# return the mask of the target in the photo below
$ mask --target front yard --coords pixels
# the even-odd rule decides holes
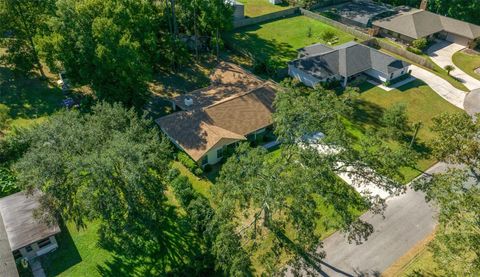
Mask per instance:
[[[289,8],[288,4],[281,4],[275,5],[271,4],[268,0],[239,0],[237,1],[245,5],[245,16],[250,17],[255,17],[271,13],[280,11]]]
[[[388,92],[369,83],[365,82],[360,87],[360,95],[358,105],[355,110],[354,116],[351,120],[352,124],[349,128],[358,137],[363,136],[368,128],[377,128],[381,127],[380,118],[383,112],[390,107],[396,104],[402,103],[406,105],[407,113],[411,123],[421,122],[422,126],[418,134],[417,143],[417,151],[421,156],[417,163],[417,169],[407,168],[403,169],[406,181],[410,181],[416,177],[421,173],[436,163],[435,159],[429,156],[429,149],[428,144],[436,137],[431,128],[433,125],[432,119],[436,116],[442,113],[457,113],[462,111],[454,106],[447,102],[420,80],[416,80],[401,87]]]
[[[326,32],[332,32],[339,40],[333,45],[337,45],[354,40],[354,36],[344,32],[334,27],[305,16],[296,16],[293,17],[246,27],[234,31],[226,35],[226,39],[228,44],[245,53],[250,54],[253,58],[263,60],[267,58],[273,60],[283,63],[285,67],[287,62],[297,57],[297,49],[316,43],[327,43],[321,39],[321,35]]]
[[[480,54],[467,53],[463,51],[462,51],[455,53],[453,56],[453,61],[456,67],[457,67],[466,73],[475,78],[479,80],[480,80]],[[476,73],[475,70],[479,70]]]

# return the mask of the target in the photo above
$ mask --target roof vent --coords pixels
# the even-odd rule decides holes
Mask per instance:
[[[185,97],[184,99],[184,103],[186,107],[187,106],[188,107],[193,105],[193,99],[189,97]]]

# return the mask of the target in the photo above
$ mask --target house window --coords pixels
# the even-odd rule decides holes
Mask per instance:
[[[50,244],[50,239],[48,238],[41,240],[37,243],[39,248],[42,248]]]
[[[31,246],[32,245],[29,245],[25,247],[25,249],[27,252],[31,252],[33,250]]]
[[[14,252],[13,250],[13,255],[15,260],[16,260],[22,257],[21,253],[19,252],[21,251],[16,250]]]
[[[390,78],[391,79],[395,76],[393,75],[395,74],[391,73]]]
[[[217,159],[222,159],[223,157],[223,151],[224,153],[223,148],[221,148],[217,150]]]
[[[208,163],[208,155],[206,155],[201,161],[202,166],[209,164]]]

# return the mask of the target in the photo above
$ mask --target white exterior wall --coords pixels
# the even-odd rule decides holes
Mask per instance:
[[[321,80],[314,77],[308,74],[303,71],[298,69],[292,65],[289,65],[288,68],[288,72],[291,77],[295,78],[300,81],[305,85],[311,87],[313,87],[318,84]]]
[[[387,75],[373,69],[370,69],[364,72],[366,74],[374,78],[383,82],[389,81],[397,78],[407,73],[408,73],[408,67],[406,67],[404,68],[393,72],[393,75]]]

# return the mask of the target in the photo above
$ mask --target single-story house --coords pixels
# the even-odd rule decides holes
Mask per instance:
[[[335,19],[345,24],[357,26],[363,28],[369,28],[375,20],[393,15],[396,12],[389,5],[368,0],[355,0],[353,1],[337,5],[329,9],[322,11],[326,13],[331,13],[335,15]]]
[[[22,258],[30,260],[56,250],[58,246],[55,236],[61,231],[57,224],[47,224],[34,217],[34,211],[38,209],[40,204],[38,200],[39,194],[38,192],[28,196],[25,192],[20,192],[4,197],[0,199],[0,214],[1,220],[0,227],[2,227],[0,240],[8,240],[10,254],[12,253],[15,260]]]
[[[417,9],[410,9],[409,11],[401,12],[393,16],[373,22],[374,29],[374,33],[380,35],[398,38],[406,43],[410,43],[414,40],[422,38],[432,39],[434,37],[456,43],[466,47],[475,48],[480,38],[480,26],[440,15],[425,10]]]
[[[272,123],[273,103],[275,96],[275,89],[273,84],[261,80],[237,66],[229,63],[221,63],[211,77],[213,85],[209,87],[195,91],[191,93],[174,98],[172,102],[176,110],[182,110],[160,118],[155,121],[162,130],[176,146],[188,154],[191,158],[202,166],[216,164],[222,160],[225,148],[241,141],[252,139],[262,135]]]
[[[343,82],[343,86],[346,86],[348,81],[353,79],[360,74],[365,74],[382,82],[390,81],[408,73],[409,63],[402,61],[365,45],[354,42],[350,42],[334,47],[321,44],[317,44],[299,49],[298,59],[289,62],[288,67],[289,75],[297,79],[306,85],[312,87],[320,83],[330,82],[335,80]]]

